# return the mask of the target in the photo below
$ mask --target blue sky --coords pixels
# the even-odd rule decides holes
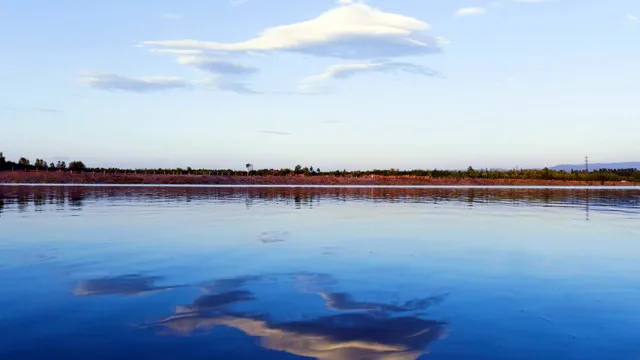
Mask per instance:
[[[370,0],[366,1],[298,0],[81,1],[77,0],[42,1],[0,0],[0,40],[4,55],[0,59],[0,150],[12,159],[22,156],[52,160],[80,159],[91,165],[241,168],[249,161],[259,168],[310,165],[324,169],[397,168],[535,167],[580,161],[587,153],[594,162],[640,160],[640,70],[640,3],[636,0],[463,0]]]

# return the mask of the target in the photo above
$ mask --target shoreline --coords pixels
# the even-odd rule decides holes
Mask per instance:
[[[278,186],[479,186],[483,187],[502,186],[578,187],[591,186],[635,187],[639,184],[632,182],[592,181],[513,179],[445,178],[432,178],[425,176],[385,176],[367,175],[358,177],[352,176],[319,175],[309,176],[257,176],[193,175],[159,175],[130,173],[124,174],[83,173],[36,171],[0,171],[0,184],[10,185],[15,184],[27,185],[31,184],[102,185],[232,185],[240,186],[249,185]]]

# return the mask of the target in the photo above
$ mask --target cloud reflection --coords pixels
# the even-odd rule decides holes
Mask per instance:
[[[398,313],[423,310],[432,305],[439,303],[444,299],[445,295],[436,296],[423,299],[409,301],[401,305],[386,304],[370,302],[360,302],[353,300],[349,294],[345,293],[332,293],[320,292],[319,295],[325,299],[327,308],[338,311],[363,311],[361,310],[377,311],[393,313]]]
[[[188,306],[179,306],[175,309],[177,313],[197,313],[222,307],[243,301],[250,301],[256,299],[251,292],[243,290],[235,290],[220,294],[214,294],[201,296],[196,299],[192,305]]]
[[[371,359],[386,360],[407,360],[416,359],[425,353],[428,345],[441,337],[446,329],[444,322],[424,319],[412,312],[423,310],[442,300],[442,296],[430,297],[406,302],[400,305],[357,301],[348,293],[331,293],[324,291],[316,292],[325,300],[325,308],[339,313],[292,321],[275,321],[268,308],[263,310],[258,303],[259,295],[247,289],[232,289],[233,285],[244,288],[252,283],[278,279],[295,283],[301,279],[308,284],[314,277],[310,274],[288,274],[215,280],[210,286],[203,287],[207,291],[225,288],[223,292],[201,295],[190,306],[177,306],[176,314],[151,324],[147,324],[142,328],[165,328],[182,335],[189,335],[199,330],[208,330],[220,326],[237,329],[250,336],[259,338],[261,346],[268,349],[286,352],[295,355],[324,360]],[[233,307],[242,302],[258,305],[258,311],[239,311]],[[317,274],[320,284],[326,283],[327,275]],[[403,316],[393,316],[401,312]]]
[[[159,324],[182,334],[187,334],[198,329],[211,328],[217,326],[225,326],[239,330],[250,336],[259,337],[263,347],[273,350],[283,351],[295,355],[325,360],[350,360],[365,359],[394,360],[413,360],[426,353],[427,346],[441,337],[445,331],[444,323],[410,316],[400,317],[377,317],[371,314],[343,314],[320,317],[312,320],[275,323],[245,314],[235,314],[176,316],[163,320]]]
[[[133,275],[122,275],[122,276],[83,280],[78,282],[74,290],[74,294],[80,296],[115,295],[139,295],[173,289],[181,286],[155,286],[154,283],[162,279],[161,277]]]

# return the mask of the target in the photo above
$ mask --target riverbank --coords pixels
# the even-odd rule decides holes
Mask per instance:
[[[406,186],[415,185],[438,186],[577,186],[594,185],[617,186],[633,186],[637,184],[626,182],[598,182],[547,180],[515,179],[441,178],[432,178],[425,176],[380,176],[370,175],[357,177],[351,176],[318,175],[312,176],[235,176],[213,175],[164,175],[125,173],[114,174],[96,173],[84,173],[33,171],[2,171],[0,175],[0,183],[47,184],[154,184],[163,185],[167,184],[202,185],[343,185],[385,185]]]

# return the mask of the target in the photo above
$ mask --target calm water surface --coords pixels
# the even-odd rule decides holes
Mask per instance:
[[[640,190],[303,188],[0,187],[0,359],[389,359],[640,359]]]

